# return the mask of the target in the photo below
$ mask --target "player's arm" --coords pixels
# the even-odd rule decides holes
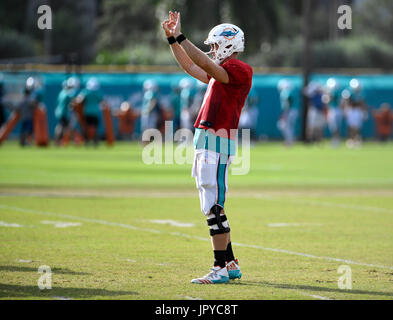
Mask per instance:
[[[171,48],[172,53],[179,65],[185,72],[197,79],[205,83],[208,83],[209,81],[208,77],[206,72],[193,62],[184,50],[178,43],[175,43],[170,46]]]
[[[188,56],[182,47],[176,42],[170,45],[172,53],[178,64],[184,71],[193,77],[205,83],[209,83],[209,80],[206,72],[196,65]],[[167,37],[168,38],[174,36],[174,27],[175,23],[171,18],[166,20],[162,23],[162,27]]]
[[[80,104],[84,103],[85,99],[85,97],[83,93],[79,93],[77,97],[74,100],[74,101],[76,104]]]
[[[190,41],[186,39],[181,44],[182,47],[193,62],[213,78],[220,82],[225,83],[229,83],[229,77],[227,71],[222,67],[218,65],[213,61],[203,52],[198,48]]]
[[[222,67],[218,65],[213,61],[203,52],[198,48],[190,41],[187,39],[181,42],[181,46],[190,59],[199,67],[212,77],[218,81],[224,83],[229,83],[229,77],[227,71]],[[181,33],[181,26],[180,13],[175,12],[175,13],[170,12],[170,16],[173,21],[174,19],[174,37],[177,38]]]

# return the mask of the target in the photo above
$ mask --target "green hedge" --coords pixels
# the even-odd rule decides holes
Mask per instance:
[[[35,55],[34,45],[33,40],[29,37],[12,30],[0,30],[0,59],[13,58],[26,57],[30,57]]]
[[[393,65],[393,46],[376,38],[371,36],[366,37],[348,38],[331,41],[314,42],[312,60],[313,67],[320,68],[373,68],[392,69]],[[301,65],[302,49],[302,42],[300,37],[293,39],[285,39],[278,41],[277,45],[268,53],[263,54],[262,63],[269,66],[288,67],[298,67]]]

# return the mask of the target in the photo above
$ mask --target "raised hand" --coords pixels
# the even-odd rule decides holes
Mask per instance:
[[[175,11],[175,12],[170,11],[169,14],[169,18],[170,20],[173,24],[174,32],[173,30],[173,35],[176,37],[180,35],[181,33],[181,19],[180,12]]]
[[[169,18],[162,23],[162,27],[166,35],[166,37],[169,37],[174,36],[174,28],[175,24]]]
[[[167,37],[173,36],[176,37],[180,35],[181,34],[181,30],[180,13],[176,12],[169,11],[169,17],[162,24],[162,26]]]

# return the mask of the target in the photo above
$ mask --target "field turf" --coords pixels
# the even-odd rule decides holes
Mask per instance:
[[[243,278],[226,285],[193,285],[189,280],[207,273],[213,260],[206,221],[200,210],[194,181],[190,176],[191,165],[145,165],[141,158],[142,147],[136,143],[118,143],[112,149],[102,145],[98,148],[73,147],[40,149],[33,147],[22,149],[10,141],[0,147],[0,299],[393,299],[393,144],[366,143],[361,149],[333,148],[327,143],[320,146],[299,145],[288,149],[277,143],[258,144],[251,149],[251,169],[249,174],[241,176],[230,175],[226,211],[232,230],[233,248],[242,268]],[[36,270],[43,265],[50,266],[52,273],[52,290],[41,290],[36,286],[40,275]],[[352,289],[343,290],[338,287],[340,265],[350,266],[352,276]]]

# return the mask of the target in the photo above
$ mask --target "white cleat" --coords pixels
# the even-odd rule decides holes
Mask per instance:
[[[226,264],[227,272],[228,270],[229,279],[240,279],[242,275],[239,265],[238,260],[236,259],[231,261]]]
[[[202,284],[215,284],[228,283],[229,281],[229,277],[228,272],[226,267],[222,268],[221,268],[217,266],[212,268],[210,273],[206,274],[204,277],[191,280],[191,283]]]

